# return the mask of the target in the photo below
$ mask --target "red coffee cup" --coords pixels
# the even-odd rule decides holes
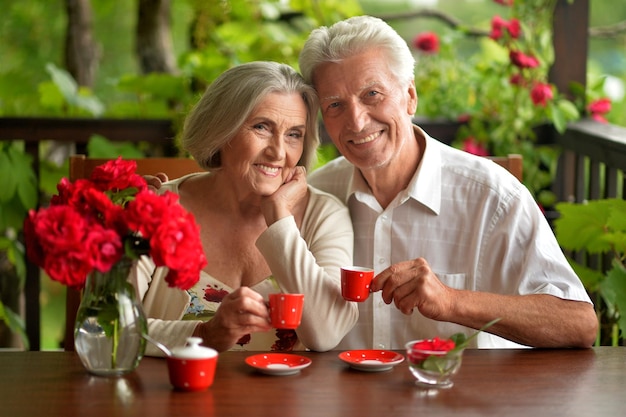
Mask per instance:
[[[341,286],[342,296],[349,301],[362,302],[366,300],[370,293],[370,288],[371,282],[374,276],[374,269],[356,266],[341,267]]]
[[[269,304],[271,323],[274,328],[281,329],[295,329],[300,325],[302,313],[304,294],[299,294],[274,293],[269,295]]]

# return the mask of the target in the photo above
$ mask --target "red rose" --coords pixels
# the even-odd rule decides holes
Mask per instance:
[[[165,217],[169,218],[182,216],[185,212],[183,208],[178,203],[178,195],[169,191],[159,196],[148,189],[140,192],[136,195],[134,200],[130,202],[126,208],[126,220],[129,226],[132,230],[139,231],[144,238],[150,239]]]
[[[496,15],[492,18],[491,25],[491,29],[490,38],[497,40],[501,38],[503,33],[503,28],[507,27],[507,22],[498,15]]]
[[[455,342],[451,339],[441,339],[438,337],[422,340],[414,343],[409,354],[409,359],[412,363],[417,364],[421,363],[431,355],[441,353],[445,353],[455,348]]]
[[[481,156],[488,156],[489,154],[488,150],[484,146],[484,145],[479,142],[475,140],[475,138],[470,136],[464,140],[462,149],[466,152],[476,155]]]
[[[115,230],[107,229],[99,225],[94,225],[89,230],[85,244],[88,254],[90,262],[93,267],[101,272],[105,272],[111,269],[111,267],[119,261],[123,255],[124,250],[121,238]]]
[[[75,208],[80,212],[85,212],[91,209],[85,201],[85,194],[89,189],[93,189],[94,185],[90,181],[83,179],[76,180],[74,183],[71,183],[64,177],[57,186],[58,195],[52,197],[50,205],[52,206],[63,205]]]
[[[207,263],[199,236],[198,229],[193,215],[186,213],[185,215],[172,218],[164,218],[150,239],[151,250],[150,254],[157,266],[167,266],[170,270],[165,279],[170,286],[185,289],[189,288],[198,281],[200,272]]]
[[[98,189],[102,191],[113,190],[120,190],[128,188],[135,188],[141,191],[148,188],[144,178],[135,173],[136,169],[136,162],[132,160],[122,160],[121,156],[118,159],[109,161],[95,168],[91,174],[90,179]]]
[[[526,86],[527,82],[525,78],[524,78],[522,74],[516,73],[511,76],[509,80],[510,84],[515,85],[522,87]]]
[[[513,18],[508,22],[507,29],[509,33],[513,39],[517,39],[520,36],[521,32],[521,27],[520,23],[518,19]]]
[[[451,339],[441,339],[438,337],[434,337],[436,338],[423,340],[417,342],[413,345],[413,349],[420,350],[435,352],[446,352],[455,348],[455,342]]]
[[[604,114],[608,113],[611,109],[611,100],[607,98],[603,98],[596,100],[592,101],[587,107],[588,111],[593,114]]]
[[[86,255],[85,251],[76,251],[69,253],[58,254],[58,256],[46,256],[46,262],[42,266],[48,274],[50,278],[72,288],[80,288],[84,287],[87,275],[91,272],[93,268]]]
[[[525,55],[525,54],[519,51],[511,51],[509,55],[510,55],[510,59],[513,64],[518,67],[523,68],[534,68],[539,65],[539,61],[534,57],[529,55]]]
[[[419,34],[414,38],[413,43],[415,47],[423,52],[433,54],[438,52],[439,48],[439,41],[438,37],[435,33],[431,32],[425,32],[420,34]]]
[[[541,83],[536,83],[530,92],[531,98],[534,104],[540,106],[546,106],[549,101],[553,99],[553,92],[551,87],[549,84]]]
[[[83,218],[75,209],[65,206],[53,206],[47,209],[40,209],[31,219],[33,222],[33,229],[37,236],[38,241],[47,257],[50,252],[61,252],[71,250],[77,245],[81,245],[85,238],[88,227],[87,223]]]

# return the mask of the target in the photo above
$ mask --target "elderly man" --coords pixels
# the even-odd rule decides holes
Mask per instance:
[[[373,295],[360,305],[359,321],[337,349],[371,348],[399,349],[409,340],[464,332],[468,335],[496,317],[501,320],[475,339],[477,347],[590,347],[595,340],[598,323],[590,298],[563,255],[549,226],[527,189],[505,170],[488,160],[465,153],[438,142],[412,123],[418,100],[414,80],[414,60],[406,43],[393,29],[379,18],[359,16],[314,30],[302,50],[299,62],[304,79],[314,86],[319,95],[323,120],[330,137],[343,156],[310,174],[309,184],[340,197],[349,207],[355,231],[355,265],[374,267],[376,275],[372,285]]]

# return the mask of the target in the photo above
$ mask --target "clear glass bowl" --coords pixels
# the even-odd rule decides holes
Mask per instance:
[[[426,350],[414,348],[415,344],[422,341],[420,339],[406,343],[407,360],[409,365],[409,370],[416,379],[416,383],[421,386],[431,388],[449,388],[453,386],[452,378],[459,371],[462,361],[463,349],[447,351],[438,351]]]

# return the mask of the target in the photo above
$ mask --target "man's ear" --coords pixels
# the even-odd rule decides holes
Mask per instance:
[[[416,92],[415,83],[413,79],[408,86],[407,89],[408,98],[407,103],[407,113],[412,116],[414,115],[417,109],[418,101],[418,97]]]

